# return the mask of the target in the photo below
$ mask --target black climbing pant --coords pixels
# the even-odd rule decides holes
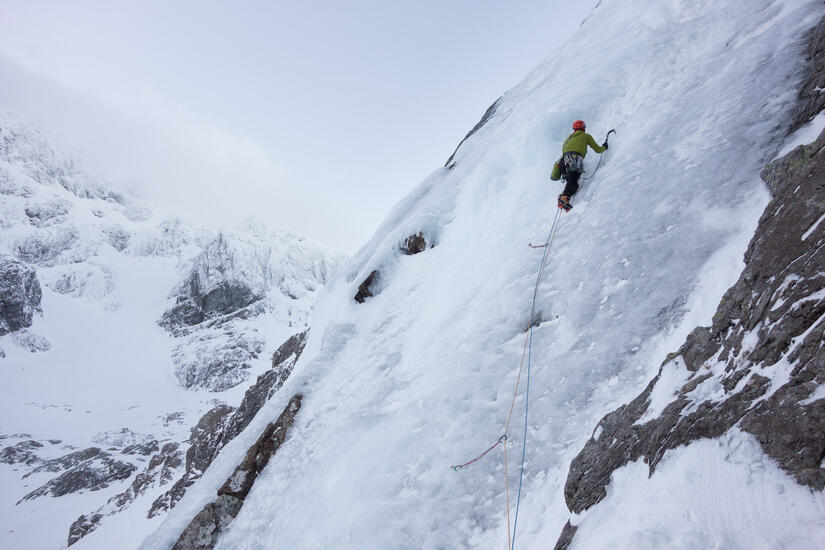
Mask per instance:
[[[566,184],[562,194],[566,196],[571,197],[578,191],[579,187],[579,179],[582,173],[569,171],[565,173]]]

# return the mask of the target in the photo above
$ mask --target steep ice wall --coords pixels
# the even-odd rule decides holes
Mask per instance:
[[[215,548],[474,548],[507,547],[503,457],[498,450],[470,469],[454,472],[448,467],[474,456],[501,436],[514,388],[540,253],[526,245],[544,238],[554,214],[558,187],[547,180],[571,121],[582,117],[598,140],[612,126],[619,132],[593,180],[585,180],[572,213],[563,215],[537,302],[540,322],[534,331],[526,463],[516,546],[528,548],[552,546],[567,517],[562,490],[570,460],[590,436],[598,418],[633,397],[655,371],[666,351],[676,349],[689,330],[706,319],[741,269],[741,256],[769,197],[758,177],[763,164],[780,149],[802,73],[804,34],[823,15],[820,2],[783,0],[681,1],[602,0],[571,41],[551,55],[519,85],[503,96],[452,158],[395,207],[378,231],[319,297],[306,350],[290,378],[238,439],[227,447],[143,549],[171,548],[186,525],[213,497],[266,425],[277,417],[293,394],[303,393],[303,404],[288,437],[256,482],[239,514]],[[519,474],[513,460],[523,443],[520,426],[510,432],[510,479]],[[405,241],[420,232],[428,245],[416,255],[402,254]],[[517,412],[524,407],[524,384],[516,401]],[[585,162],[592,174],[597,160],[592,153]]]

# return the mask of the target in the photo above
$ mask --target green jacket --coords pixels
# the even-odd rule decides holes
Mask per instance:
[[[599,146],[591,135],[583,131],[575,131],[564,141],[562,153],[570,152],[570,151],[578,153],[586,157],[588,144],[596,153],[602,154],[606,149],[603,147]]]

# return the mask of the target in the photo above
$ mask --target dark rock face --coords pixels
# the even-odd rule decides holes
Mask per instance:
[[[41,303],[42,291],[34,269],[5,255],[0,255],[0,336],[31,326],[33,315],[41,312]]]
[[[567,550],[573,539],[577,530],[577,527],[572,526],[569,521],[568,521],[564,527],[560,536],[555,546],[554,545],[554,550]]]
[[[129,478],[136,469],[134,465],[114,459],[109,453],[94,448],[94,452],[91,457],[72,467],[59,476],[53,479],[26,495],[22,500],[30,500],[42,496],[49,495],[57,497],[87,489],[93,491],[108,487],[110,483],[123,480]]]
[[[172,487],[153,502],[146,517],[151,518],[174,507],[184,495],[187,489],[198,479],[210,464],[224,444],[224,432],[227,420],[235,408],[225,405],[218,405],[203,415],[196,426],[192,428],[189,441],[191,445],[186,453],[184,474]]]
[[[5,447],[0,453],[0,462],[7,464],[22,464],[31,465],[41,460],[34,451],[43,447],[42,443],[32,440],[20,442],[13,446]]]
[[[121,451],[122,454],[129,455],[140,455],[147,456],[159,450],[158,441],[154,440],[144,443],[138,443],[127,446]]]
[[[400,248],[401,252],[406,255],[414,255],[424,251],[427,249],[427,243],[425,238],[423,232],[418,232],[420,233],[411,235],[405,239]]]
[[[202,416],[198,423],[192,430],[190,440],[192,444],[186,454],[186,468],[188,472],[196,472],[200,475],[210,465],[222,441],[224,427],[228,417],[233,412],[234,408],[226,405],[218,405]]]
[[[478,123],[473,127],[461,141],[454,151],[445,163],[445,167],[451,169],[456,165],[453,161],[455,156],[462,144],[484,126],[492,117],[495,113],[502,98],[500,96],[494,103],[489,106]]]
[[[225,530],[238,514],[242,506],[242,501],[227,495],[221,495],[214,502],[209,504],[199,513],[194,518],[173,548],[173,550],[194,549],[212,549],[216,543],[218,535]]]
[[[268,399],[281,387],[291,373],[293,368],[304,350],[308,333],[308,330],[292,336],[283,343],[274,354],[272,360],[272,369],[258,377],[257,382],[247,390],[239,407],[227,422],[222,442],[224,445],[236,437],[249,423]]]
[[[288,430],[293,424],[301,405],[302,395],[294,395],[276,422],[268,424],[261,436],[249,449],[243,460],[219,490],[216,499],[197,514],[183,532],[172,550],[206,550],[214,548],[221,533],[225,531],[240,511],[244,501],[258,476],[284,441]]]
[[[157,454],[153,455],[149,461],[147,468],[136,475],[126,490],[110,498],[106,504],[92,513],[79,516],[77,520],[70,525],[67,541],[68,547],[99,527],[102,520],[106,517],[122,511],[133,503],[136,498],[143,494],[152,486],[168,484],[182,465],[182,455],[178,443],[172,442],[164,445]],[[158,449],[158,441],[153,441],[148,443],[130,446],[123,450],[121,454],[144,454],[150,448]]]
[[[71,546],[83,537],[97,528],[104,515],[97,513],[88,517],[82,514],[76,521],[72,523],[67,541],[67,546]]]
[[[662,365],[659,374],[636,399],[604,417],[583,450],[572,462],[565,488],[565,499],[571,511],[579,513],[603,499],[613,471],[643,456],[652,474],[666,451],[702,438],[716,438],[735,426],[755,437],[764,451],[800,483],[816,490],[825,489],[825,393],[816,393],[825,380],[825,238],[825,131],[814,144],[796,150],[769,165],[762,174],[774,195],[762,216],[745,256],[746,266],[738,281],[725,295],[709,327],[699,327],[690,334],[682,348]],[[645,415],[665,369],[684,369],[685,377],[681,387],[672,388],[672,399],[659,414]],[[702,397],[711,388],[717,395],[713,400]],[[706,392],[695,391],[702,385]]]
[[[799,92],[799,103],[790,132],[794,131],[825,109],[825,96],[820,92],[825,86],[825,18],[815,28],[810,31],[807,58],[810,65],[809,75]]]
[[[160,325],[172,331],[182,325],[197,325],[210,318],[231,313],[241,309],[260,299],[262,296],[255,293],[241,281],[226,281],[204,292],[201,286],[197,271],[190,276],[185,287],[189,290],[177,296],[175,305],[163,314]]]
[[[379,273],[377,270],[373,270],[365,280],[360,284],[357,292],[353,299],[359,303],[363,303],[368,298],[374,296],[373,291],[373,285],[376,284],[379,278]]]
[[[54,473],[64,471],[74,467],[86,461],[94,459],[106,454],[99,448],[95,447],[91,447],[83,450],[70,453],[61,457],[45,461],[39,466],[28,473],[23,477],[28,477],[33,474],[48,472]]]
[[[222,234],[209,244],[196,260],[192,269],[188,276],[173,292],[176,298],[176,304],[164,313],[158,324],[175,334],[181,330],[185,333],[187,327],[200,324],[207,320],[236,312],[263,298],[264,290],[254,290],[247,279],[251,276],[236,265],[244,260],[236,257],[237,252]]]
[[[274,354],[272,360],[273,368],[261,375],[247,391],[239,407],[233,412],[232,408],[222,405],[213,409],[205,414],[193,430],[190,439],[192,445],[187,453],[185,473],[169,490],[154,501],[148,515],[149,519],[174,507],[184,495],[186,491],[202,474],[215,458],[220,450],[245,429],[267,400],[284,384],[305,348],[308,330],[294,335],[285,341]]]

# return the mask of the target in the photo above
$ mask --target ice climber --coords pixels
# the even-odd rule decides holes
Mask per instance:
[[[570,200],[579,188],[579,179],[583,170],[583,163],[589,145],[599,155],[609,148],[607,140],[600,147],[591,135],[585,132],[586,126],[583,120],[576,120],[572,125],[573,133],[565,140],[562,150],[562,156],[554,165],[551,175],[551,180],[556,181],[563,178],[566,183],[565,188],[558,198],[558,206],[568,212],[572,207]]]

